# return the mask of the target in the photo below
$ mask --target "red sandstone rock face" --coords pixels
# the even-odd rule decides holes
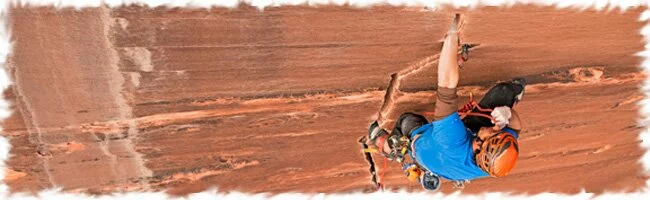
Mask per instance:
[[[253,8],[198,10],[125,7],[111,10],[104,8],[82,10],[41,8],[15,8],[11,10],[11,28],[14,39],[14,49],[7,67],[15,84],[3,96],[13,103],[14,114],[3,121],[4,136],[11,139],[13,157],[8,161],[9,173],[5,180],[13,191],[32,191],[58,186],[70,191],[99,192],[167,189],[174,194],[197,192],[210,187],[251,192],[346,192],[370,188],[367,169],[355,139],[364,134],[369,123],[375,118],[391,74],[422,63],[422,69],[402,79],[397,100],[388,115],[389,121],[406,111],[424,112],[432,109],[434,102],[435,66],[422,61],[438,52],[452,11],[427,12],[414,8],[377,7],[372,9],[287,7],[269,8],[262,13]],[[460,93],[464,102],[470,92],[480,96],[490,84],[516,76],[526,76],[533,83],[517,108],[526,126],[521,138],[521,157],[513,173],[504,178],[475,180],[463,191],[576,192],[583,188],[590,192],[637,189],[646,179],[641,175],[637,102],[643,97],[638,88],[644,78],[637,67],[641,60],[633,54],[642,50],[640,8],[622,14],[517,6],[511,9],[485,8],[466,12],[467,23],[463,39],[467,42],[479,44],[462,70]],[[419,190],[418,186],[408,183],[396,166],[391,165],[385,181],[388,186]],[[454,191],[448,184],[444,184],[443,192]]]

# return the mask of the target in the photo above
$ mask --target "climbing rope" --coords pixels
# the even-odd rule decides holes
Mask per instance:
[[[468,103],[466,104],[460,109],[458,111],[459,114],[461,119],[463,119],[467,116],[477,116],[484,117],[490,119],[493,124],[495,124],[496,120],[490,115],[482,113],[481,112],[485,112],[490,113],[494,110],[492,109],[486,108],[482,108],[477,102],[473,100],[473,95],[474,94],[470,93],[470,98]],[[474,109],[478,110],[479,112],[473,112]]]
[[[477,112],[473,112],[474,109],[479,110],[477,111],[490,113],[494,110],[493,109],[485,108],[481,107],[477,102],[473,100],[473,96],[471,92],[469,102],[465,104],[462,108],[458,109],[457,111],[461,119],[463,119],[467,116],[477,116],[484,117],[490,119],[492,123],[495,123],[496,121],[491,115]],[[436,111],[427,111],[429,112],[425,112],[422,114],[429,115],[434,115]]]

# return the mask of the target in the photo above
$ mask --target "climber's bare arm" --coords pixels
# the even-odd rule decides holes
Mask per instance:
[[[458,105],[458,98],[456,93],[456,89],[459,78],[457,51],[458,47],[458,37],[457,26],[459,18],[458,14],[453,21],[448,32],[445,37],[438,64],[438,83],[437,98],[435,108],[434,120],[439,120],[457,111]]]
[[[458,49],[458,40],[457,23],[458,17],[455,17],[449,30],[446,35],[444,39],[444,43],[440,55],[438,65],[438,87],[452,88],[456,88],[458,83],[459,78],[458,59],[457,55]]]

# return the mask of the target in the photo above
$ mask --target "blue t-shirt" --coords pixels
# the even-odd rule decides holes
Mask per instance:
[[[487,176],[489,175],[479,168],[474,161],[474,154],[472,150],[472,142],[473,136],[471,131],[465,127],[457,112],[456,112],[444,118],[419,127],[411,133],[411,138],[418,134],[422,134],[414,142],[411,157],[421,166],[427,170],[439,176],[449,180],[469,180]],[[517,134],[511,129],[506,128],[503,130],[512,133],[517,139]]]

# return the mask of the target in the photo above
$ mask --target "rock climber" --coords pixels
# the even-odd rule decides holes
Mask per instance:
[[[507,82],[502,82],[491,88],[478,103],[472,102],[459,110],[458,103],[457,88],[459,77],[459,70],[458,47],[459,43],[458,26],[460,15],[456,14],[445,37],[438,64],[437,96],[434,114],[432,122],[428,122],[426,118],[421,115],[410,113],[404,113],[398,119],[391,134],[381,128],[376,120],[369,128],[370,145],[373,145],[390,160],[402,160],[402,157],[409,156],[413,162],[404,164],[404,168],[409,176],[417,173],[415,179],[427,190],[437,190],[440,186],[440,177],[450,180],[458,187],[462,187],[470,180],[483,177],[502,177],[511,172],[517,160],[519,152],[517,140],[521,127],[518,114],[511,108],[520,101],[524,92],[525,82],[524,78],[517,78]]]

